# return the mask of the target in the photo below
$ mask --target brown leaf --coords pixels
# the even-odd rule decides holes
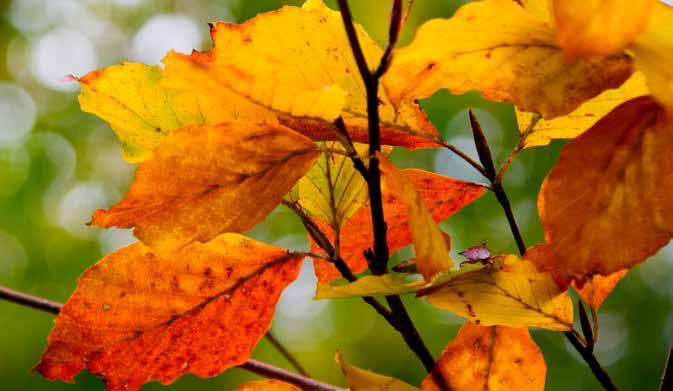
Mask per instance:
[[[492,391],[543,391],[545,382],[546,365],[542,354],[526,328],[514,328],[502,326],[479,326],[468,322],[460,330],[456,338],[448,344],[438,361],[434,371],[442,377],[451,391],[487,390]],[[428,375],[420,386],[422,391],[440,390],[433,375]]]
[[[479,185],[416,169],[404,169],[403,173],[408,176],[415,185],[421,199],[430,212],[435,222],[440,222],[484,194],[484,189]],[[364,251],[372,246],[373,240],[372,226],[369,201],[367,201],[344,225],[341,231],[341,255],[354,273],[361,272],[367,268],[367,260],[363,255]],[[412,236],[407,223],[408,216],[407,207],[395,190],[384,180],[383,185],[383,208],[388,230],[387,231],[388,245],[391,253],[412,242]],[[330,263],[320,259],[314,259],[314,266],[319,282],[324,283],[341,276],[335,267]],[[328,225],[318,221],[321,228],[332,239],[333,233]],[[320,252],[318,246],[312,242],[312,250]]]
[[[544,270],[551,270],[559,282],[567,284],[574,279],[583,284],[584,279],[595,274],[608,275],[631,267],[652,255],[669,241],[673,233],[673,153],[673,127],[662,108],[649,97],[640,97],[620,105],[590,129],[568,144],[543,183],[538,200],[538,208],[545,230],[548,244],[547,255],[537,264]]]
[[[278,125],[237,121],[210,126],[192,126],[176,130],[162,141],[154,152],[153,158],[139,165],[134,181],[125,197],[110,209],[96,211],[91,224],[102,227],[135,227],[135,236],[155,250],[165,252],[174,251],[194,241],[206,242],[222,232],[245,232],[261,221],[279,203],[295,182],[309,170],[319,155],[313,142],[288,128]]]
[[[168,385],[187,372],[202,377],[213,377],[230,367],[246,362],[256,344],[268,330],[278,298],[283,289],[297,277],[303,255],[290,254],[285,249],[254,241],[237,234],[224,234],[205,244],[196,243],[168,256],[158,255],[142,244],[136,243],[107,256],[91,267],[79,278],[77,288],[64,306],[49,337],[49,344],[36,368],[46,378],[71,382],[76,374],[85,367],[91,372],[104,378],[109,390],[136,390],[152,379]]]

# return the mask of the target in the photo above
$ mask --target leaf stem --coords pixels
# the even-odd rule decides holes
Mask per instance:
[[[239,366],[241,368],[265,377],[278,379],[298,386],[305,390],[328,391],[345,391],[344,389],[327,384],[319,382],[307,376],[299,375],[277,367],[255,360],[251,359]],[[62,308],[63,304],[45,299],[40,297],[30,295],[4,287],[0,286],[0,298],[14,303],[53,314],[58,314]]]
[[[364,177],[367,181],[374,237],[373,254],[369,253],[369,267],[373,275],[382,275],[388,273],[387,266],[389,258],[389,250],[387,240],[387,226],[384,215],[381,186],[381,175],[377,153],[381,151],[380,136],[379,100],[378,95],[379,80],[388,68],[392,59],[392,51],[398,39],[402,15],[402,0],[393,0],[390,22],[390,26],[388,44],[376,70],[372,72],[369,68],[361,48],[347,0],[337,0],[347,36],[362,79],[365,85],[367,105],[369,141],[369,166]],[[424,342],[421,338],[399,296],[386,296],[394,321],[393,325],[402,335],[409,348],[416,354],[427,371],[435,376],[438,384],[444,389],[448,388],[439,373],[434,371],[435,361]]]
[[[667,359],[662,376],[660,387],[659,391],[668,391],[673,390],[673,343],[669,349]]]

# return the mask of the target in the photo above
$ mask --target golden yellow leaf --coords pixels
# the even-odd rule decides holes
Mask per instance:
[[[537,264],[544,270],[552,271],[558,280],[566,284],[575,279],[582,283],[584,279],[595,274],[608,275],[633,266],[649,257],[670,241],[673,231],[673,153],[673,126],[663,109],[649,97],[641,97],[622,104],[563,149],[557,162],[547,176],[539,193],[538,208],[548,243],[547,257]]]
[[[134,181],[125,197],[110,209],[96,211],[92,220],[93,226],[134,228],[136,237],[157,251],[174,251],[194,241],[206,242],[222,232],[245,232],[261,221],[278,204],[298,179],[310,169],[319,154],[314,143],[298,133],[279,125],[238,121],[231,121],[212,126],[194,126],[182,128],[167,136],[154,151],[154,157],[139,166]]]
[[[646,29],[650,15],[657,0],[553,0],[553,8],[554,18],[558,27],[558,43],[569,57],[600,55],[609,55],[621,51],[641,33]]]
[[[517,327],[537,327],[555,330],[569,330],[572,326],[573,313],[572,302],[568,295],[560,291],[550,273],[541,272],[528,260],[519,260],[517,256],[508,255],[497,259],[493,267],[468,273],[453,279],[447,283],[419,293],[427,296],[428,301],[436,307],[449,310],[468,319],[473,323],[487,326],[498,325]]]
[[[408,225],[410,229],[416,257],[416,266],[426,281],[430,281],[436,274],[450,270],[454,263],[450,257],[446,242],[442,234],[418,192],[414,183],[404,172],[398,169],[379,152],[380,169],[386,181],[390,181],[392,189],[399,197],[405,205],[407,210]]]
[[[49,343],[36,369],[47,378],[72,382],[75,375],[86,367],[90,372],[103,377],[109,390],[138,390],[144,383],[155,380],[168,385],[187,372],[202,377],[212,377],[231,367],[244,363],[270,326],[276,303],[283,289],[297,277],[304,254],[289,253],[286,249],[257,242],[237,234],[224,234],[205,244],[194,243],[176,253],[165,256],[155,253],[141,243],[136,243],[110,254],[91,267],[79,278],[76,290],[61,309],[49,338]]]
[[[527,329],[498,326],[484,327],[467,322],[463,325],[455,339],[449,343],[439,358],[433,374],[427,376],[420,387],[422,391],[439,391],[443,389],[437,386],[435,378],[438,374],[447,384],[449,390],[456,391],[486,390],[491,391],[544,391],[546,367],[543,355],[531,337]]]
[[[349,387],[349,391],[418,391],[418,388],[412,386],[400,380],[387,376],[382,375],[369,371],[361,369],[350,364],[345,361],[340,351],[337,351],[335,359],[340,364]]]
[[[619,87],[632,73],[632,60],[622,53],[602,58],[578,59],[569,64],[564,61],[561,49],[557,46],[554,26],[530,13],[513,0],[485,0],[467,4],[459,9],[451,19],[434,19],[427,22],[418,29],[415,39],[409,46],[396,50],[391,68],[384,78],[384,85],[393,102],[426,97],[443,88],[448,88],[454,95],[474,90],[481,92],[487,99],[513,102],[520,110],[539,113],[545,118],[551,118],[571,112],[585,101],[597,95],[605,89]],[[438,37],[451,37],[439,45]]]
[[[631,47],[635,57],[636,64],[646,76],[648,86],[654,98],[667,108],[669,114],[673,112],[673,7],[662,3],[657,3],[651,15],[647,30],[641,34]]]
[[[520,0],[519,3],[530,13],[534,15],[540,19],[544,21],[553,21],[552,8],[552,4],[553,0]]]
[[[279,380],[271,379],[265,379],[267,380],[262,380],[245,383],[237,386],[236,391],[302,391],[299,387],[293,385]]]
[[[214,46],[210,51],[189,56],[172,53],[165,59],[166,73],[164,83],[166,87],[213,94],[221,94],[220,99],[228,100],[233,93],[246,97],[274,111],[282,123],[316,140],[335,140],[332,120],[342,117],[354,142],[368,142],[366,99],[365,88],[353,57],[340,14],[326,7],[321,0],[309,0],[301,7],[286,6],[277,11],[261,14],[241,24],[216,23],[211,30]],[[439,135],[419,106],[414,101],[402,102],[394,108],[382,87],[379,96],[383,144],[405,146],[411,148],[438,147],[434,139]],[[378,64],[382,51],[361,27],[356,27],[365,58],[372,67]]]
[[[318,219],[329,224],[337,229],[360,208],[368,196],[366,183],[363,177],[355,168],[351,158],[342,154],[330,152],[330,150],[344,151],[338,142],[326,142],[322,145],[329,150],[322,153],[318,160],[311,170],[297,182],[288,198],[299,203],[305,210]],[[367,154],[368,145],[356,144],[355,148],[358,153]]]
[[[314,300],[354,297],[376,296],[399,295],[413,293],[425,289],[441,285],[457,277],[466,273],[482,269],[484,266],[480,264],[464,264],[457,270],[450,270],[445,272],[439,273],[430,281],[421,280],[409,281],[405,279],[406,275],[400,276],[389,274],[378,276],[370,275],[361,277],[351,283],[340,285],[333,285],[319,282]]]
[[[622,103],[639,96],[645,95],[649,93],[643,72],[635,72],[623,85],[616,89],[609,89],[604,91],[599,95],[587,101],[569,114],[547,120],[541,119],[532,131],[528,133],[523,141],[524,147],[530,147],[547,145],[554,139],[565,139],[574,138],[590,128],[600,119]],[[520,132],[523,134],[535,114],[521,111],[517,109],[516,114]]]

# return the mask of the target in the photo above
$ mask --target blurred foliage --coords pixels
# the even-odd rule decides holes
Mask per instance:
[[[187,45],[186,37],[197,35],[202,50],[208,47],[206,22],[216,20],[242,21],[262,12],[300,1],[260,0],[0,0],[0,224],[0,284],[58,301],[65,301],[83,270],[108,253],[132,240],[129,231],[104,231],[84,225],[95,208],[108,206],[123,194],[132,176],[132,168],[120,159],[116,138],[103,122],[78,110],[76,87],[59,80],[67,73],[78,73],[126,60],[141,60],[175,40]],[[359,300],[311,302],[315,282],[308,263],[299,280],[283,295],[273,329],[314,376],[326,381],[344,384],[333,356],[338,347],[353,364],[418,384],[425,373],[396,332]],[[659,381],[667,347],[673,337],[673,286],[667,277],[673,272],[673,250],[669,245],[654,258],[630,272],[601,309],[601,334],[596,353],[621,389],[654,389]],[[102,382],[88,374],[79,375],[77,384],[51,383],[30,372],[45,347],[53,316],[0,301],[0,390],[76,390],[103,389]],[[457,96],[442,92],[422,103],[431,119],[446,139],[474,155],[466,110],[472,107],[480,118],[497,160],[501,162],[516,143],[517,134],[512,106],[489,102],[474,93]],[[536,209],[536,195],[544,176],[555,161],[564,142],[556,142],[547,147],[527,149],[508,173],[505,183],[528,245],[544,240]],[[504,217],[494,197],[489,194],[441,224],[453,236],[453,254],[486,238],[493,253],[514,253],[516,249]],[[532,331],[548,363],[547,390],[590,390],[599,388],[591,373],[560,333]],[[454,336],[463,320],[435,310],[422,300],[405,299],[423,337],[436,356]],[[396,149],[392,160],[404,167],[419,167],[455,177],[480,180],[464,163],[445,151],[429,150],[413,152]],[[308,245],[297,218],[281,207],[251,233],[258,239],[298,248]],[[351,0],[354,16],[380,44],[385,42],[389,5],[387,1]],[[462,4],[458,0],[418,1],[401,40],[403,45],[412,40],[414,28],[431,17],[448,17]],[[254,377],[238,368],[212,379],[181,378],[172,389],[233,389],[235,384]],[[289,366],[265,340],[254,352],[255,358],[285,367]],[[156,22],[177,20],[173,30]],[[68,70],[56,76],[48,70]],[[155,382],[145,389],[162,389]],[[21,136],[21,126],[27,127],[26,134]],[[16,100],[29,95],[28,102]],[[408,256],[409,248],[398,252]]]

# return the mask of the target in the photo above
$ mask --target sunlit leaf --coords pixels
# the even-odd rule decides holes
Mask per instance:
[[[570,57],[578,56],[609,55],[620,51],[646,29],[650,15],[658,0],[553,0],[553,7],[554,18],[558,27],[558,43]]]
[[[597,95],[605,89],[617,87],[632,74],[632,61],[627,55],[617,54],[602,58],[577,59],[571,63],[564,61],[563,54],[556,42],[556,29],[551,23],[538,18],[513,0],[485,0],[467,4],[459,9],[451,19],[434,19],[427,22],[418,29],[414,41],[408,46],[396,51],[391,68],[384,78],[385,87],[393,102],[429,96],[441,88],[448,88],[453,94],[461,94],[473,90],[481,92],[487,99],[513,102],[520,110],[539,113],[545,118],[551,118],[571,112],[585,101]],[[452,37],[440,43],[437,37]]]
[[[446,177],[426,171],[414,169],[406,169],[401,171],[412,180],[425,206],[429,211],[436,223],[445,219],[484,194],[484,189],[480,185]],[[371,247],[373,242],[373,234],[369,201],[366,201],[363,205],[343,226],[341,232],[341,255],[353,272],[357,273],[367,269],[367,260],[363,255],[364,251]],[[384,180],[382,184],[383,188],[383,204],[384,214],[387,224],[387,236],[389,249],[392,253],[412,242],[412,235],[407,223],[408,217],[407,207],[395,190]],[[314,267],[319,281],[324,283],[341,276],[334,266],[330,263],[320,259],[314,259]],[[321,223],[321,227],[331,239],[333,234],[329,226]],[[320,251],[314,243],[311,250]]]
[[[439,358],[435,370],[447,384],[448,388],[453,391],[471,391],[476,389],[494,391],[544,391],[546,365],[542,353],[530,336],[527,328],[514,328],[502,326],[483,327],[467,322],[460,330],[456,338],[449,343]],[[421,391],[431,391],[440,390],[433,375],[427,375],[421,386]]]
[[[224,234],[205,244],[196,243],[168,256],[158,255],[140,243],[133,244],[105,257],[81,275],[76,289],[62,309],[49,336],[49,345],[36,368],[44,377],[72,382],[76,373],[85,368],[104,379],[109,390],[136,390],[152,379],[168,385],[187,372],[202,377],[213,377],[230,367],[246,362],[256,344],[268,330],[278,298],[283,289],[297,277],[302,256],[289,254],[286,249],[260,243],[236,234]]]
[[[282,123],[316,140],[335,140],[333,122],[338,116],[342,117],[353,140],[359,142],[368,142],[368,132],[365,88],[353,57],[340,14],[328,8],[319,0],[309,0],[301,7],[285,6],[277,11],[261,14],[241,24],[215,23],[210,31],[215,46],[210,51],[189,56],[172,53],[165,59],[166,70],[165,87],[218,95],[224,100],[230,99],[233,93],[246,97],[274,111]],[[418,105],[412,101],[402,102],[394,108],[382,87],[379,92],[379,107],[382,129],[381,140],[383,144],[400,145],[411,148],[438,147],[434,139],[438,134]],[[359,25],[357,32],[367,62],[374,68],[383,52]]]
[[[159,251],[174,251],[194,241],[205,242],[224,232],[245,232],[261,221],[279,203],[295,182],[309,170],[319,154],[314,143],[303,136],[283,126],[236,121],[212,126],[196,126],[181,128],[165,138],[154,152],[154,157],[139,166],[134,181],[125,197],[110,209],[96,211],[91,224],[103,227],[135,227],[134,235],[146,244]]]
[[[573,279],[583,282],[584,278],[597,274],[608,275],[633,266],[656,252],[670,240],[673,232],[673,154],[673,127],[662,108],[649,97],[641,97],[622,104],[588,130],[565,147],[556,164],[546,177],[539,195],[538,207],[548,243],[547,258],[538,263],[542,269],[552,271],[560,283],[568,283]]]
[[[356,367],[346,362],[343,358],[341,352],[337,351],[336,356],[336,361],[340,364],[350,390],[353,391],[418,391],[418,388],[412,386],[400,380],[387,376],[382,375]]]
[[[457,270],[452,270],[437,274],[431,281],[419,280],[409,281],[406,275],[401,276],[397,275],[388,274],[377,276],[370,275],[361,277],[354,282],[341,285],[323,284],[319,284],[316,293],[315,300],[353,297],[376,296],[399,295],[418,292],[420,290],[429,288],[441,285],[463,274],[482,269],[484,266],[480,264],[464,264]]]
[[[525,147],[548,145],[553,139],[565,139],[574,138],[590,128],[600,119],[620,104],[639,96],[645,95],[649,93],[643,72],[636,72],[620,88],[605,90],[599,95],[587,101],[569,114],[547,120],[541,119],[532,131],[527,134],[523,143]],[[533,114],[516,110],[516,114],[520,132],[524,132],[531,121]]]
[[[509,255],[498,259],[492,267],[462,275],[443,285],[419,292],[422,295],[426,295],[429,302],[439,308],[449,310],[468,319],[473,323],[487,326],[498,325],[517,327],[537,327],[555,330],[569,330],[572,325],[573,313],[572,302],[569,296],[559,290],[551,274],[538,271],[532,263],[526,260],[520,260],[514,256]]]
[[[595,275],[588,279],[581,288],[574,284],[573,285],[574,287],[581,296],[590,306],[597,311],[603,302],[612,291],[616,285],[626,274],[628,270],[622,270],[606,276]]]
[[[646,31],[640,35],[631,47],[635,57],[636,64],[646,76],[648,86],[652,93],[653,97],[666,107],[669,113],[673,113],[673,7],[662,3],[658,1],[653,11]]]

